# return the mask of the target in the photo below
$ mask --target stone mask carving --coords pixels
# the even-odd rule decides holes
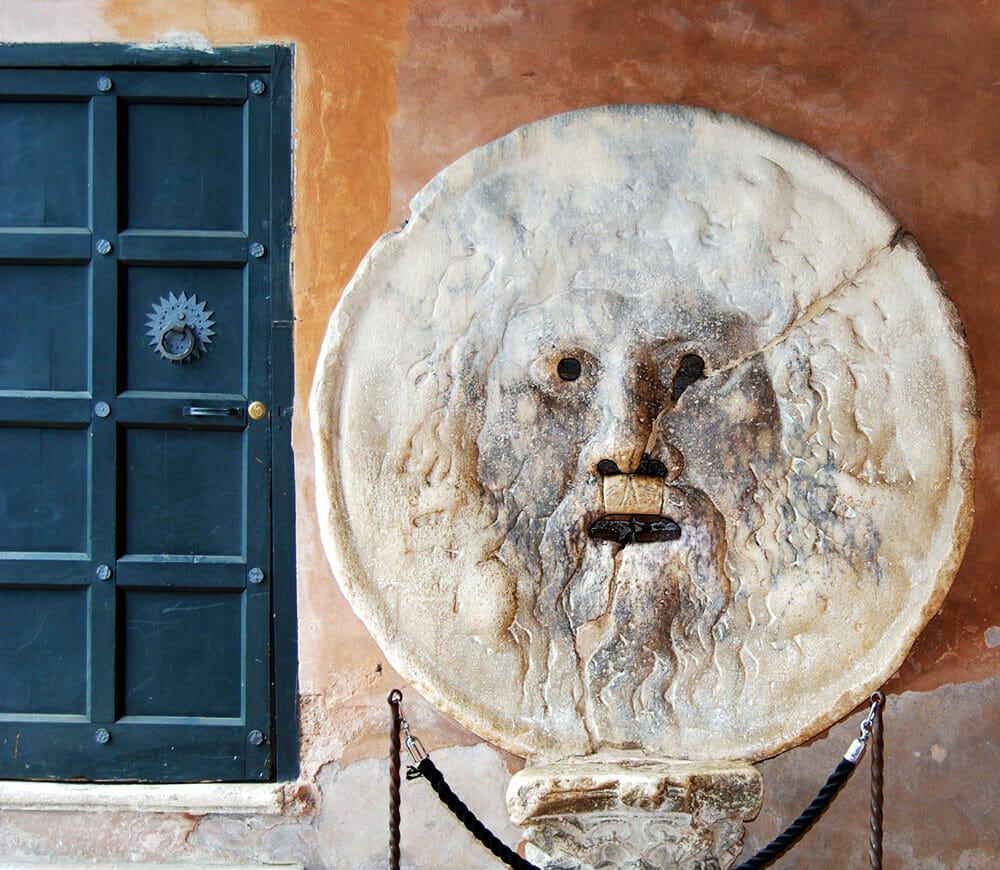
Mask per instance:
[[[811,150],[737,119],[690,108],[642,106],[582,110],[528,125],[458,160],[415,197],[410,222],[372,247],[332,318],[312,394],[321,526],[336,578],[393,665],[439,707],[499,746],[540,761],[587,754],[754,760],[794,745],[839,718],[892,673],[949,588],[969,534],[976,411],[971,367],[957,316],[915,244],[867,189]]]

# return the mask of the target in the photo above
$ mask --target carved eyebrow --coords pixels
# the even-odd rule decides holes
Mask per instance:
[[[639,323],[637,327],[637,334],[639,338],[649,343],[652,352],[657,353],[674,350],[679,346],[690,343],[694,336],[683,332],[674,332],[666,333],[658,331],[651,331],[646,324]]]

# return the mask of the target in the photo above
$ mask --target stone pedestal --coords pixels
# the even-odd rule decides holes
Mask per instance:
[[[511,819],[524,828],[527,859],[547,870],[585,870],[601,868],[627,868],[641,870],[656,868],[728,868],[740,853],[745,823],[758,815],[763,795],[763,781],[757,769],[744,763],[667,761],[612,761],[582,760],[527,768],[513,776],[506,796]]]

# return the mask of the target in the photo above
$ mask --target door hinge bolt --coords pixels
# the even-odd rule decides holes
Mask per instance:
[[[266,89],[266,85],[264,81],[260,79],[253,79],[250,83],[249,87],[251,92],[255,95],[261,95],[265,93]]]
[[[102,92],[107,92],[111,90],[113,86],[112,78],[105,76],[103,76],[98,79],[97,83],[98,89]]]
[[[110,740],[111,736],[107,728],[98,728],[94,734],[95,741],[99,744],[107,744]]]
[[[105,564],[99,564],[96,569],[96,575],[100,580],[105,581],[110,579],[113,572],[109,565]]]
[[[98,253],[102,255],[106,255],[110,253],[112,249],[112,245],[110,241],[106,239],[100,239],[97,243],[96,248]]]
[[[251,745],[258,746],[262,745],[265,739],[263,734],[260,730],[254,729],[248,733],[248,741]]]
[[[259,567],[255,566],[248,571],[248,581],[254,584],[261,584],[264,578],[264,571]]]
[[[257,259],[264,257],[266,250],[264,245],[258,242],[255,242],[250,245],[250,252],[251,256]]]
[[[100,401],[94,404],[94,412],[97,417],[101,418],[105,418],[109,416],[111,412],[111,407],[106,401]]]

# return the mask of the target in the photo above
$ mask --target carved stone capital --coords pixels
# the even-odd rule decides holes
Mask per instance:
[[[740,852],[745,822],[757,816],[763,797],[763,778],[753,766],[737,762],[635,761],[579,760],[523,769],[512,778],[506,797],[512,821],[524,827],[527,858],[546,870],[585,870],[601,868],[725,868],[731,866]]]

